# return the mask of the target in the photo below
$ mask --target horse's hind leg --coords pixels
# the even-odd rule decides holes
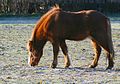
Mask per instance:
[[[112,68],[114,65],[112,54],[113,53],[109,47],[109,46],[104,43],[100,42],[102,43],[100,44],[104,49],[106,52],[108,60],[108,65],[107,69],[112,69]]]
[[[94,59],[91,65],[88,66],[91,68],[95,68],[97,66],[98,62],[101,52],[101,48],[97,43],[96,41],[92,39],[92,43],[95,53]]]
[[[67,46],[64,40],[63,39],[60,43],[60,46],[64,55],[65,64],[65,68],[69,67],[70,65],[70,60],[68,54]]]
[[[53,58],[53,62],[51,66],[52,68],[56,68],[56,67],[58,63],[58,59],[57,58],[59,50],[59,43],[58,42],[54,42],[53,44],[52,42],[53,47],[53,51],[54,57]]]
[[[112,69],[114,65],[113,58],[112,58],[110,53],[108,49],[107,51],[105,48],[108,59],[108,67],[105,69]]]
[[[112,44],[108,44],[113,42],[109,42],[108,39],[109,39],[106,33],[103,33],[102,36],[100,32],[100,34],[98,33],[96,34],[94,34],[93,37],[102,48],[103,46],[103,48],[107,53],[108,62],[108,66],[107,69],[112,69],[113,65],[114,67],[113,57],[115,57],[111,55],[114,55]]]

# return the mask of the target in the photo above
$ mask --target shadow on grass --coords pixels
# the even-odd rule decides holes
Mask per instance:
[[[87,72],[106,72],[110,73],[115,72],[120,72],[120,69],[118,68],[114,68],[110,70],[111,69],[106,70],[106,68],[102,67],[94,68],[80,67],[73,67],[67,68],[59,67],[53,68],[55,69],[48,67],[43,67],[45,66],[41,67],[40,67],[35,70],[39,70],[37,71],[42,70],[48,70],[57,71],[55,70],[59,71],[57,70],[64,71],[74,71],[78,72],[82,71]]]
[[[72,67],[68,68],[56,67],[58,68],[54,68],[57,69],[68,70],[79,71],[83,71],[84,70],[86,72],[94,72],[92,71],[99,72],[107,72],[105,71],[112,72],[120,72],[120,69],[116,68],[114,69],[110,69],[106,70],[106,68],[92,68],[80,67]]]

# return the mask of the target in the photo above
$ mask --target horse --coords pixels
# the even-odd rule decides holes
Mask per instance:
[[[70,58],[69,58],[67,46],[65,40],[81,41],[85,39],[88,38],[91,40],[94,50],[95,54],[94,58],[92,62],[89,66],[91,68],[95,68],[98,64],[98,62],[101,52],[102,47],[106,52],[107,57],[108,61],[108,65],[106,69],[112,69],[114,65],[114,60],[113,62],[114,54],[114,50],[113,46],[111,30],[111,26],[109,18],[103,14],[95,10],[84,10],[76,12],[65,11],[63,10],[58,6],[54,6],[40,18],[34,27],[32,33],[31,37],[27,44],[29,53],[30,54],[28,60],[28,62],[30,66],[34,66],[38,65],[39,61],[43,54],[43,49],[47,41],[50,41],[53,47],[53,52],[54,56],[53,57],[53,61],[51,65],[52,68],[56,68],[56,67],[58,63],[57,55],[58,57],[59,47],[60,47],[64,55],[64,58],[65,68],[68,68],[70,65]]]

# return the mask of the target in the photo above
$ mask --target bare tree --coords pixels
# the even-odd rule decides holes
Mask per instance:
[[[50,7],[56,4],[59,4],[61,8],[62,7],[64,10],[73,11],[74,11],[86,9],[93,9],[98,10],[104,12],[104,11],[109,12],[109,11],[112,12],[119,12],[120,10],[120,0],[0,0],[0,14],[10,14],[14,15],[21,14],[19,15],[38,13],[43,13],[47,11]]]

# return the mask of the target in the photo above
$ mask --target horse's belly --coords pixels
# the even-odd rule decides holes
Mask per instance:
[[[86,34],[81,34],[79,35],[73,35],[66,38],[66,39],[71,40],[80,41],[78,40],[83,40],[89,36]]]

